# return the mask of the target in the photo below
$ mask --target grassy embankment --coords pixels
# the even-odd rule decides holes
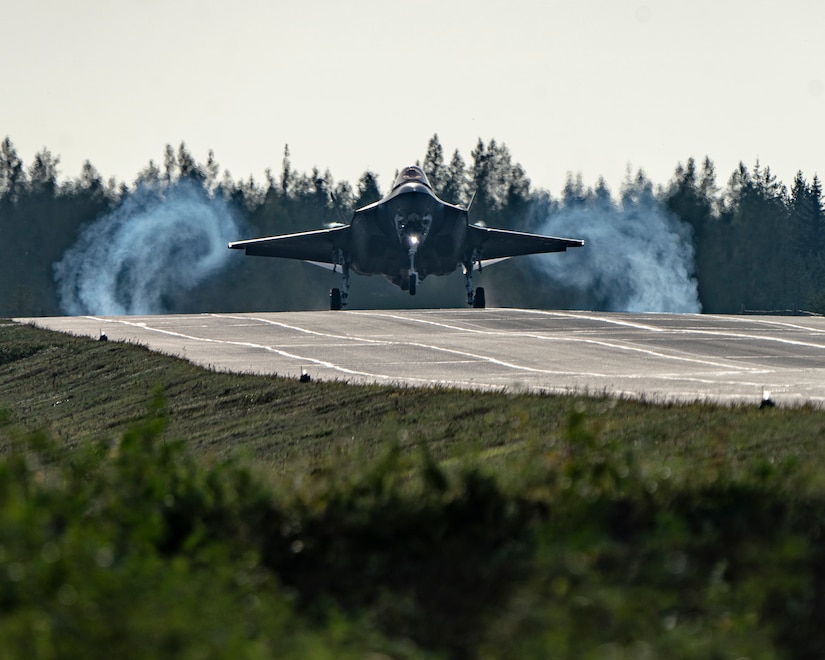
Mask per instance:
[[[661,406],[620,400],[355,386],[214,373],[136,346],[93,341],[2,323],[0,335],[0,651],[1,657],[88,657],[118,653],[127,657],[363,657],[368,650],[394,656],[502,657],[816,657],[825,654],[825,632],[819,624],[825,602],[825,456],[823,411],[717,407],[704,404]]]

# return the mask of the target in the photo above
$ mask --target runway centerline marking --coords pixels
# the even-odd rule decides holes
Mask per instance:
[[[734,332],[720,330],[660,328],[613,319],[575,314],[569,314],[539,310],[513,310],[525,313],[574,318],[580,318],[610,324],[623,325],[670,334],[693,334],[735,338],[780,343],[797,346],[816,348],[825,350],[825,344],[788,339],[766,335],[759,335]],[[789,324],[758,319],[752,319],[751,322],[769,324],[803,330],[817,334],[825,334],[821,331],[794,324]],[[735,317],[730,317],[739,322],[747,322],[748,320]],[[698,319],[704,315],[693,314],[684,316],[694,316]],[[707,318],[718,318],[720,317],[708,315]]]
[[[755,371],[752,367],[664,353],[624,343],[609,342],[605,340],[600,340],[577,337],[563,337],[519,331],[508,332],[467,328],[430,320],[413,318],[396,314],[359,313],[359,315],[373,316],[381,318],[386,317],[412,322],[426,324],[466,333],[488,336],[517,337],[529,338],[544,341],[554,341],[562,343],[581,343],[600,346],[611,349],[635,352],[652,357],[670,360],[711,366],[727,370],[731,369],[743,372]],[[621,323],[625,325],[644,330],[652,329],[657,332],[666,332],[667,330],[639,324]],[[596,317],[583,317],[576,315],[558,314],[559,316],[590,319]]]
[[[590,371],[576,371],[545,369],[518,364],[484,355],[417,342],[384,341],[319,332],[258,317],[241,317],[217,314],[209,316],[252,319],[265,323],[328,338],[346,339],[379,345],[391,346],[396,345],[411,346],[468,358],[473,362],[484,362],[515,371],[552,376],[565,376],[588,377],[610,380],[615,380],[623,378],[632,380],[638,377],[634,375],[621,375]],[[199,342],[254,348],[277,354],[300,362],[313,364],[355,376],[372,377],[394,381],[405,380],[430,382],[428,379],[409,377],[400,378],[396,376],[347,368],[329,361],[296,354],[264,344],[207,338],[154,327],[144,322],[134,322],[123,319],[112,320],[94,316],[85,317],[103,323],[118,323],[166,335]],[[722,369],[722,373],[737,369],[737,365],[724,365],[719,363],[682,358],[688,361],[697,362]],[[769,372],[763,369],[747,368],[739,367],[737,371],[755,374]],[[674,378],[689,381],[692,377],[660,375],[664,379]],[[610,346],[625,350],[642,350],[629,347]],[[587,343],[600,343],[593,340],[578,340]],[[698,383],[706,380],[696,378]],[[404,320],[411,320],[405,317],[398,317]],[[559,338],[565,342],[569,338]]]
[[[201,337],[154,327],[142,322],[132,322],[121,319],[114,320],[88,315],[85,318],[104,323],[118,323],[158,333],[198,342],[219,344],[260,349],[302,362],[314,364],[353,375],[386,379],[395,381],[404,380],[409,380],[430,382],[429,379],[410,377],[401,378],[384,374],[349,369],[328,361],[295,354],[267,345],[250,342],[242,342]],[[551,375],[579,375],[608,378],[612,375],[589,372],[573,372],[539,369],[516,364],[477,354],[414,342],[380,342],[386,345],[400,345],[413,346],[470,358],[475,362],[486,362],[514,370]],[[314,333],[324,336],[338,337],[327,333]]]

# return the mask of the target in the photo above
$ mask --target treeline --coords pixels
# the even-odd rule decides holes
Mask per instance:
[[[740,312],[746,310],[781,310],[825,312],[825,209],[820,178],[816,175],[810,182],[798,171],[790,190],[773,175],[769,167],[763,168],[758,162],[750,171],[743,163],[732,173],[725,188],[717,188],[714,165],[707,157],[700,168],[693,159],[678,167],[670,184],[661,193],[663,203],[692,228],[700,299],[705,312]]]
[[[346,181],[335,182],[330,171],[298,173],[292,167],[287,146],[278,174],[268,169],[262,182],[251,177],[237,180],[221,168],[211,150],[205,163],[198,162],[183,143],[176,149],[167,144],[161,163],[150,161],[130,185],[104,176],[87,160],[76,179],[60,179],[60,159],[44,147],[27,167],[8,136],[0,145],[0,316],[60,315],[53,266],[75,242],[82,227],[114,209],[139,186],[171,187],[183,180],[196,182],[211,196],[224,196],[245,220],[249,237],[317,228],[334,221],[348,220],[353,209],[379,199],[382,193],[376,173],[366,171],[354,186]],[[677,167],[669,184],[655,188],[655,198],[691,229],[699,296],[705,312],[738,313],[744,309],[825,311],[825,209],[819,177],[807,181],[800,171],[789,189],[758,163],[750,169],[743,164],[720,187],[712,161],[707,157],[700,166],[693,158]],[[474,194],[472,219],[492,226],[537,231],[544,215],[613,194],[602,180],[593,189],[583,185],[580,177],[569,177],[560,199],[552,199],[546,191],[534,189],[522,166],[514,161],[505,143],[479,141],[466,162],[458,150],[447,158],[436,134],[429,142],[422,164],[438,194],[445,200],[466,205]],[[230,273],[193,291],[184,307],[173,311],[241,311],[307,308],[304,290],[293,285],[297,278],[321,289],[328,284],[328,274],[281,260],[234,259]],[[542,297],[533,300],[523,291],[517,304],[540,306],[576,306],[575,299]],[[641,170],[619,190],[619,199],[639,189],[654,189]],[[357,287],[379,292],[385,283],[374,281]],[[463,289],[456,287],[455,304],[461,304]],[[527,283],[531,276],[522,270],[516,277]]]

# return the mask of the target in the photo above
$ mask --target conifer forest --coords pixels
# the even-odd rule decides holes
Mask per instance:
[[[131,183],[108,178],[87,160],[76,178],[62,176],[59,157],[44,147],[28,164],[21,159],[10,136],[0,146],[0,317],[90,314],[326,309],[325,293],[337,276],[300,262],[253,258],[226,249],[226,241],[314,229],[349,220],[352,210],[381,198],[392,173],[365,172],[357,182],[336,181],[330,171],[296,172],[286,146],[278,170],[267,170],[263,180],[237,179],[222,169],[211,150],[205,163],[196,161],[185,143],[165,147],[162,162],[150,161]],[[421,163],[440,199],[465,206],[474,195],[470,221],[497,227],[585,239],[588,245],[571,253],[513,259],[483,272],[490,302],[500,306],[613,311],[683,311],[717,313],[764,311],[784,313],[825,312],[825,208],[820,178],[799,172],[790,184],[777,180],[767,163],[741,164],[731,173],[719,173],[709,157],[677,163],[669,182],[651,182],[642,170],[628,175],[620,190],[610,190],[603,180],[590,187],[571,174],[558,198],[535,186],[503,142],[480,140],[469,156],[445,154],[437,135],[431,137]],[[381,278],[354,278],[352,301],[356,307],[463,306],[464,294],[461,274],[426,281],[430,297],[409,298]]]

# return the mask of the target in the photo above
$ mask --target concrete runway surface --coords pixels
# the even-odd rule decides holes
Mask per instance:
[[[110,340],[133,342],[216,369],[297,377],[305,370],[313,379],[335,379],[349,382],[447,386],[513,391],[606,394],[658,401],[703,401],[760,403],[765,392],[779,405],[822,404],[825,400],[825,317],[778,317],[570,312],[513,309],[459,310],[425,310],[261,313],[104,317],[63,317],[15,319],[45,328],[95,337],[104,332]]]

